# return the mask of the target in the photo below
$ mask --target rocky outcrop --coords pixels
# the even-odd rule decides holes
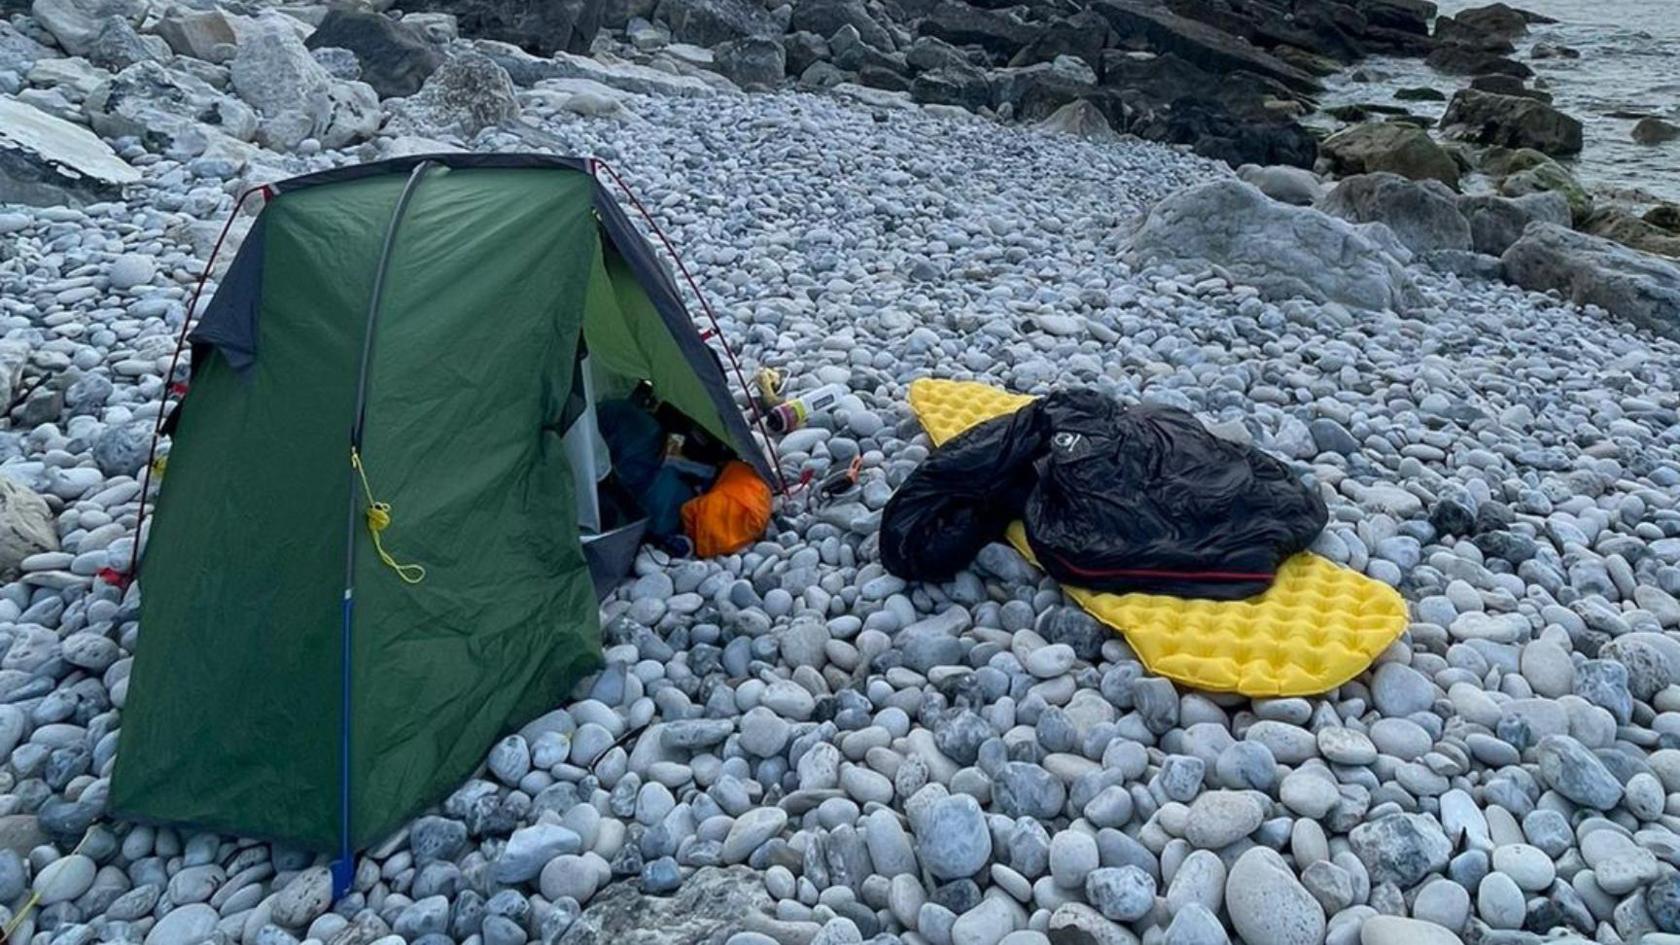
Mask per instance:
[[[781,82],[785,76],[786,53],[781,43],[767,38],[753,37],[720,44],[714,51],[719,72],[744,89],[753,90],[767,90]]]
[[[411,12],[428,11],[451,14],[456,17],[460,33],[464,36],[509,42],[537,55],[548,55],[557,51],[580,53],[587,51],[601,28],[604,4],[599,0],[454,0],[405,0],[401,7]]]
[[[985,9],[979,6],[955,0],[942,0],[918,25],[919,35],[933,37],[957,46],[976,45],[1005,61],[1013,57],[1037,36],[1038,31],[1033,25],[1018,18],[1008,11]]]
[[[1391,173],[1372,173],[1347,177],[1314,206],[1324,212],[1355,223],[1384,223],[1412,253],[1420,254],[1441,250],[1469,250],[1472,245],[1470,224],[1458,210],[1454,193],[1436,180],[1414,181]]]
[[[644,895],[632,881],[613,884],[597,893],[587,908],[558,939],[557,945],[695,945],[725,942],[735,932],[766,927],[771,903],[760,873],[743,866],[700,868],[683,883],[673,896]]]
[[[1173,53],[1199,66],[1218,72],[1250,72],[1275,80],[1299,91],[1315,91],[1320,85],[1314,77],[1266,52],[1243,39],[1143,0],[1095,0],[1091,8],[1106,18],[1118,35],[1143,37],[1160,50]]]
[[[1559,193],[1567,200],[1573,221],[1580,222],[1593,210],[1594,202],[1590,194],[1563,166],[1545,155],[1531,149],[1521,149],[1484,162],[1483,169],[1499,180],[1499,193],[1505,196],[1517,197],[1538,193]]]
[[[1198,270],[1213,266],[1226,270],[1237,283],[1256,286],[1268,298],[1304,297],[1318,301],[1334,301],[1360,309],[1405,311],[1419,302],[1418,292],[1398,261],[1355,226],[1314,209],[1280,204],[1242,181],[1228,179],[1199,184],[1175,193],[1155,206],[1133,239],[1129,253],[1134,264],[1169,263],[1182,270]]]
[[[1532,223],[1501,258],[1507,280],[1532,291],[1558,291],[1566,298],[1581,305],[1597,305],[1616,317],[1671,338],[1680,338],[1680,266],[1632,250],[1610,240],[1547,223]]]
[[[1582,126],[1580,122],[1545,103],[1526,98],[1465,89],[1455,94],[1441,120],[1448,133],[1474,142],[1517,148],[1531,148],[1550,155],[1566,155],[1578,153],[1582,146]]]
[[[752,0],[660,0],[657,14],[669,27],[674,38],[680,41],[708,47],[724,42],[752,37],[777,38],[783,33],[762,5]]]
[[[360,69],[360,79],[372,87],[381,98],[412,95],[419,90],[422,84],[444,61],[444,55],[416,29],[384,16],[342,8],[330,9],[305,44],[310,50],[325,48],[343,48],[354,54]]]
[[[85,128],[53,116],[15,99],[0,96],[0,204],[17,203],[47,206],[62,204],[76,205],[120,198],[124,186],[140,180],[140,173],[114,153],[109,146]]]
[[[236,51],[238,39],[235,22],[228,14],[219,9],[197,10],[171,6],[151,27],[153,33],[163,39],[176,54],[212,62],[224,62],[232,57]]]
[[[1367,122],[1343,130],[1322,141],[1319,152],[1329,159],[1335,171],[1344,174],[1383,172],[1396,174],[1415,180],[1433,179],[1456,189],[1459,182],[1459,168],[1454,159],[1421,128],[1397,122]]]

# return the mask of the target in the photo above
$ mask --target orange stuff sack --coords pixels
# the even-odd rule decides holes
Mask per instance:
[[[770,489],[748,464],[732,460],[726,465],[716,481],[708,491],[684,504],[681,513],[684,530],[693,543],[695,555],[705,557],[733,553],[747,546],[763,533],[770,521],[772,500]]]

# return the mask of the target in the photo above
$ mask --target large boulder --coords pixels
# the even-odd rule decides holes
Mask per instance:
[[[1468,87],[1475,90],[1530,98],[1550,104],[1553,100],[1551,94],[1542,90],[1528,87],[1522,77],[1501,73],[1493,73],[1473,76]]]
[[[1395,174],[1378,172],[1345,178],[1315,205],[1323,212],[1357,223],[1383,223],[1415,254],[1444,250],[1469,250],[1472,245],[1470,224],[1458,210],[1454,192],[1436,180],[1414,181]]]
[[[305,139],[313,137],[325,148],[338,148],[370,136],[379,129],[380,114],[377,93],[365,83],[337,81],[314,57],[286,20],[270,17],[243,37],[230,67],[233,88],[261,117],[257,136],[264,145],[279,152],[294,149]]]
[[[137,136],[147,147],[156,150],[175,149],[198,154],[224,136],[241,141],[251,140],[258,127],[255,111],[238,99],[224,94],[201,79],[152,61],[143,61],[126,68],[96,88],[83,102],[83,111],[93,129],[106,138]]]
[[[21,562],[31,555],[59,550],[59,544],[52,511],[45,499],[8,477],[0,476],[0,579],[11,580],[18,575]]]
[[[786,59],[785,49],[780,42],[768,38],[753,37],[720,44],[715,51],[715,65],[719,72],[744,89],[765,90],[779,85],[785,77]]]
[[[1531,149],[1522,149],[1508,154],[1506,159],[1494,162],[1484,162],[1484,169],[1499,179],[1498,190],[1504,196],[1517,197],[1538,193],[1558,193],[1564,196],[1570,208],[1572,220],[1578,223],[1584,220],[1594,207],[1592,195],[1562,165],[1539,152]]]
[[[372,87],[381,98],[408,96],[418,91],[423,83],[444,61],[445,56],[416,29],[381,15],[336,7],[331,9],[305,43],[308,49],[343,48],[353,53],[360,68],[360,79]]]
[[[1464,89],[1455,94],[1441,120],[1441,125],[1459,137],[1479,143],[1518,148],[1531,148],[1550,155],[1566,155],[1578,153],[1582,146],[1582,126],[1580,122],[1545,103],[1528,98]]]
[[[419,92],[405,101],[403,111],[408,120],[416,125],[418,130],[448,130],[468,139],[485,128],[502,124],[519,117],[520,109],[514,85],[506,70],[481,53],[469,53],[450,59],[427,79]]]
[[[709,47],[728,41],[753,37],[778,38],[783,32],[760,4],[751,0],[660,0],[656,14],[670,27],[673,37],[679,41]]]
[[[1172,102],[1169,108],[1152,113],[1134,123],[1130,130],[1145,138],[1189,145],[1196,154],[1225,162],[1233,167],[1249,164],[1268,165],[1280,164],[1306,168],[1313,167],[1318,155],[1318,141],[1313,135],[1297,123],[1288,120],[1247,118],[1232,112],[1215,100],[1185,97]]]
[[[1446,74],[1480,76],[1494,74],[1504,75],[1520,79],[1532,76],[1533,72],[1528,66],[1494,52],[1458,44],[1445,44],[1437,46],[1426,55],[1424,61],[1429,66]]]
[[[794,31],[808,31],[826,39],[833,36],[841,27],[848,25],[855,29],[862,41],[878,49],[890,51],[895,47],[891,34],[873,18],[861,0],[796,0],[793,6],[790,29]]]
[[[1256,187],[1272,199],[1291,204],[1305,206],[1311,205],[1324,196],[1325,188],[1317,176],[1307,169],[1284,165],[1263,166],[1248,164],[1237,168],[1238,177]]]
[[[1459,11],[1454,18],[1459,25],[1487,39],[1509,43],[1525,35],[1528,31],[1529,15],[1503,3],[1498,2],[1488,5]]]
[[[1101,110],[1087,99],[1079,99],[1062,106],[1036,125],[1040,131],[1057,134],[1067,134],[1093,141],[1117,141],[1119,137]],[[1294,172],[1300,169],[1288,168]]]
[[[1278,203],[1243,181],[1226,179],[1199,184],[1175,193],[1155,206],[1133,238],[1128,257],[1136,264],[1167,263],[1191,272],[1217,265],[1238,283],[1257,287],[1268,299],[1303,297],[1321,302],[1335,301],[1359,309],[1405,311],[1421,302],[1418,291],[1396,258],[1354,225],[1314,209]]]
[[[1038,28],[1005,11],[989,10],[953,0],[943,0],[917,24],[918,35],[930,36],[956,46],[978,45],[1000,61],[1009,61],[1038,36]]]
[[[71,55],[86,55],[109,20],[116,18],[132,23],[139,20],[144,13],[144,5],[134,0],[35,0],[30,7],[31,16]]]
[[[1530,223],[1523,235],[1501,256],[1507,280],[1532,291],[1557,291],[1575,303],[1597,305],[1616,317],[1671,338],[1680,339],[1680,266],[1630,249],[1605,238],[1571,230],[1553,223]]]
[[[1455,189],[1459,182],[1459,168],[1453,158],[1422,129],[1412,125],[1398,122],[1368,122],[1344,129],[1321,142],[1319,149],[1339,174],[1391,173],[1415,180],[1433,179]]]
[[[600,0],[437,0],[408,0],[401,5],[405,11],[446,13],[456,16],[460,35],[512,43],[534,54],[545,56],[560,51],[575,53],[588,52],[607,15]]]
[[[1299,91],[1315,91],[1321,86],[1314,77],[1239,37],[1210,25],[1174,13],[1165,6],[1145,0],[1094,0],[1090,7],[1103,16],[1117,34],[1123,37],[1141,37],[1158,51],[1171,53],[1218,74],[1247,71],[1275,80]]]
[[[176,54],[211,62],[223,62],[232,58],[238,47],[238,21],[218,8],[200,10],[172,5],[150,28],[153,33],[163,39]]]
[[[1458,209],[1470,223],[1473,250],[1479,253],[1496,256],[1500,255],[1519,239],[1529,223],[1537,221],[1548,222],[1567,227],[1572,220],[1568,201],[1562,194],[1554,192],[1539,192],[1514,198],[1491,195],[1467,195],[1459,198]]]
[[[597,893],[582,913],[558,939],[555,945],[673,945],[677,943],[722,943],[738,931],[773,928],[766,913],[773,907],[760,874],[743,866],[703,867],[694,872],[672,896],[646,895],[632,882],[613,883]]]
[[[60,119],[23,102],[0,95],[0,204],[16,203],[46,206],[119,200],[124,186],[140,180],[140,172],[117,156],[107,144],[85,128]]]

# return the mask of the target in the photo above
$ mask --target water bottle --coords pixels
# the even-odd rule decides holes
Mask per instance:
[[[842,384],[828,384],[804,395],[776,406],[768,412],[766,421],[771,431],[778,435],[785,434],[801,427],[815,414],[831,409],[848,390]]]

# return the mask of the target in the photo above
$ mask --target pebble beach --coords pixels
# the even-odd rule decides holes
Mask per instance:
[[[747,94],[689,77],[640,77],[547,79],[515,93],[515,120],[462,129],[444,104],[421,102],[357,145],[177,158],[130,135],[106,136],[138,176],[118,198],[57,207],[0,205],[0,356],[22,397],[0,437],[0,548],[20,553],[0,604],[0,926],[30,945],[523,945],[1405,945],[1680,942],[1680,344],[1603,311],[1395,253],[1404,312],[1280,294],[1220,264],[1188,265],[1137,252],[1132,239],[1154,206],[1189,187],[1233,180],[1229,167],[1164,144],[1014,126],[857,87]],[[790,478],[862,462],[859,489],[826,505],[787,499],[766,537],[738,555],[689,561],[644,548],[631,578],[601,605],[604,669],[488,753],[480,773],[358,861],[352,893],[333,902],[324,859],[256,840],[121,822],[104,809],[144,591],[101,578],[133,555],[142,470],[188,299],[237,192],[268,179],[433,147],[595,155],[618,169],[680,251],[745,364],[784,371],[793,393],[839,383],[851,391],[834,410],[772,446]],[[1314,551],[1400,590],[1411,623],[1369,671],[1319,697],[1260,699],[1182,688],[1147,671],[1129,647],[1005,544],[993,545],[948,585],[906,584],[877,561],[881,507],[931,448],[904,401],[908,383],[923,376],[977,380],[1031,395],[1075,385],[1191,410],[1216,431],[1291,460],[1330,502],[1330,523]]]

